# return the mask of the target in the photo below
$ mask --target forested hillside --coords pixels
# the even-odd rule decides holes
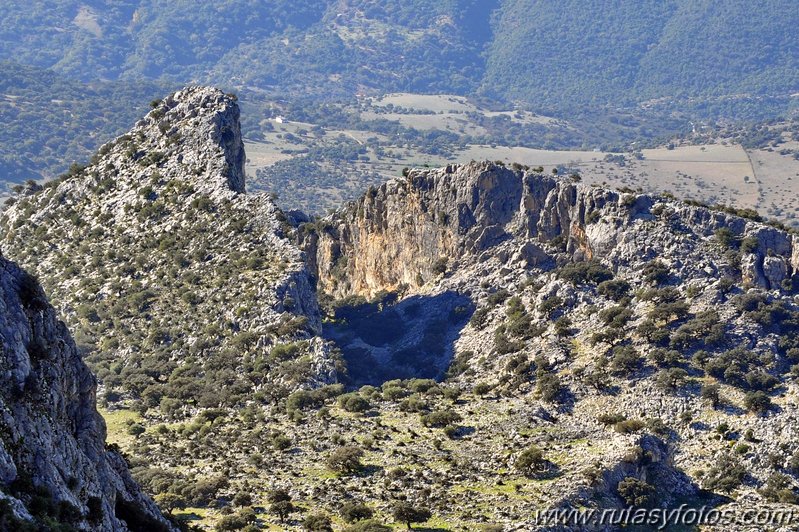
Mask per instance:
[[[799,87],[799,36],[795,30],[799,20],[799,12],[792,1],[774,0],[755,3],[731,0],[713,2],[685,0],[616,1],[612,10],[602,1],[568,1],[555,3],[546,1],[506,0],[497,13],[494,22],[494,38],[489,47],[482,91],[495,97],[517,99],[561,110],[571,105],[600,104],[634,105],[655,98],[698,98],[708,100],[726,97],[786,95]]]
[[[88,84],[72,80],[49,70],[23,66],[9,61],[0,61],[0,122],[4,125],[0,130],[0,177],[5,181],[16,182],[58,174],[67,168],[71,162],[84,160],[101,144],[126,130],[133,121],[147,109],[149,101],[168,91],[164,85],[148,81],[126,82],[95,82]]]
[[[250,2],[231,0],[200,4],[186,0],[132,0],[86,4],[72,0],[33,3],[11,0],[0,6],[0,57],[47,68],[85,80],[113,78],[168,78],[178,82],[198,81],[247,85],[282,93],[332,97],[371,91],[481,93],[500,100],[517,100],[533,106],[564,110],[578,105],[635,104],[651,98],[672,97],[779,96],[799,89],[799,34],[793,30],[799,22],[799,12],[791,0],[698,2],[689,0],[623,0],[612,5],[599,1],[492,0],[402,1],[347,0]]]

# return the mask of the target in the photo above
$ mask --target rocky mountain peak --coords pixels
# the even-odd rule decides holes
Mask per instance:
[[[2,345],[0,364],[0,481],[3,486],[0,496],[0,528],[22,526],[17,520],[43,523],[50,520],[81,529],[120,531],[165,531],[173,528],[162,517],[160,511],[131,478],[124,460],[119,454],[105,447],[106,426],[95,406],[96,381],[84,363],[74,342],[34,278],[11,262],[0,257],[0,338]]]
[[[240,129],[240,111],[235,97],[213,88],[196,86],[185,88],[167,97],[160,102],[153,102],[154,109],[128,134],[138,138],[144,137],[143,144],[137,146],[145,153],[140,156],[154,158],[153,153],[157,153],[167,167],[178,165],[181,170],[188,167],[199,185],[214,188],[227,188],[235,192],[245,192],[245,172],[244,167],[246,159]]]
[[[139,359],[158,360],[158,369],[141,369],[140,383],[133,392],[116,379],[122,398],[138,397],[147,388],[158,396],[181,401],[180,406],[190,410],[186,391],[153,375],[182,366],[196,380],[209,379],[206,386],[188,393],[205,406],[239,404],[254,392],[283,385],[288,390],[314,382],[335,380],[335,359],[328,344],[320,338],[321,318],[301,251],[287,237],[292,227],[267,195],[249,195],[244,192],[244,158],[236,99],[215,89],[192,86],[153,104],[153,110],[127,133],[102,148],[88,165],[18,200],[1,217],[5,250],[44,281],[64,318],[91,352],[96,367],[110,368],[121,359],[140,369]],[[301,365],[268,357],[273,347],[289,343],[288,352],[303,358]],[[271,372],[255,377],[241,370],[244,365],[268,364]]]

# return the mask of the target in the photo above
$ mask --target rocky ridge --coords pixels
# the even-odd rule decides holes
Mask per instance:
[[[569,444],[569,470],[577,471],[600,467],[603,482],[567,473],[546,496],[550,504],[591,505],[617,497],[616,486],[632,443],[623,422],[633,420],[633,435],[649,423],[665,447],[658,454],[669,464],[675,482],[658,484],[697,501],[702,487],[716,486],[708,473],[733,448],[747,472],[734,499],[776,501],[768,486],[781,481],[792,494],[798,489],[787,462],[797,454],[796,439],[797,300],[795,288],[799,282],[799,237],[761,221],[668,198],[605,189],[485,162],[430,170],[418,169],[371,191],[339,211],[303,229],[303,239],[320,292],[334,299],[368,300],[399,291],[399,302],[393,307],[407,318],[402,304],[409,299],[432,301],[446,293],[467,297],[475,309],[467,326],[455,319],[449,326],[455,344],[423,359],[451,380],[469,386],[482,382],[502,394],[525,397],[541,409],[527,421],[550,436],[535,441],[559,441],[550,431],[578,433],[583,444]],[[347,337],[342,345],[346,358],[387,351],[397,364],[410,355],[409,342],[429,351],[429,344],[420,336],[387,345]],[[704,390],[716,385],[722,406],[708,404]],[[751,403],[758,394],[768,395],[770,407],[754,411]],[[647,479],[646,471],[637,471],[637,478]]]
[[[687,498],[716,504],[784,504],[797,494],[796,401],[799,319],[795,291],[799,261],[797,237],[754,219],[665,198],[587,186],[565,179],[484,163],[408,172],[325,218],[296,225],[264,196],[245,195],[235,100],[213,89],[189,88],[161,101],[130,133],[105,146],[91,164],[42,189],[27,190],[2,216],[5,250],[44,280],[103,384],[102,404],[135,417],[125,448],[138,479],[161,500],[214,509],[206,525],[226,519],[237,499],[268,508],[271,489],[286,489],[301,516],[313,509],[337,516],[344,501],[365,501],[385,520],[397,499],[427,506],[448,526],[474,530],[493,524],[508,530],[534,530],[533,511],[547,506],[624,507],[623,481],[645,494],[655,482],[661,489],[645,501],[664,505]],[[365,466],[358,475],[332,474],[321,462],[347,443],[363,449]],[[300,529],[303,517],[283,519],[242,509],[242,519],[285,529]],[[519,467],[521,459],[532,444],[546,457],[534,474]],[[347,395],[336,380],[364,386]],[[341,348],[350,373],[348,381],[335,347]],[[746,471],[731,481],[719,472]]]
[[[264,387],[264,382],[242,382],[234,370],[246,353],[251,363],[281,341],[302,342],[301,351],[308,354],[303,363],[286,369],[270,384],[291,387],[298,383],[334,381],[336,369],[329,345],[319,340],[320,316],[300,251],[285,238],[286,219],[266,195],[245,195],[244,156],[238,109],[234,98],[214,89],[195,87],[182,90],[153,105],[153,110],[125,135],[102,147],[88,167],[73,169],[70,174],[21,199],[3,213],[4,248],[43,279],[68,323],[78,331],[78,342],[92,347],[96,367],[110,367],[119,358],[136,360],[153,350],[159,353],[160,364],[173,368],[183,364],[195,378],[209,375],[204,367],[212,358],[219,387],[239,390],[231,397],[206,397],[205,405],[229,404],[240,399],[245,389]],[[103,384],[113,392],[138,395],[149,389],[150,403],[156,406],[164,396],[185,400],[193,390],[167,389],[147,371],[114,379],[100,369]],[[131,389],[130,378],[139,382]]]
[[[3,351],[0,361],[0,482],[4,486],[0,494],[0,528],[4,530],[18,529],[31,520],[39,526],[56,523],[74,530],[83,529],[114,531],[165,531],[177,529],[162,517],[160,511],[133,480],[121,455],[105,446],[106,426],[95,405],[96,380],[81,359],[78,349],[34,278],[4,258],[0,258],[0,335]]]
[[[681,277],[718,275],[718,269],[703,272],[708,259],[690,260],[684,254],[701,250],[689,242],[694,236],[709,238],[718,228],[727,228],[743,238],[757,238],[757,247],[741,257],[743,278],[757,288],[776,290],[799,269],[799,237],[757,222],[660,197],[615,191],[485,163],[475,163],[464,166],[451,165],[439,170],[411,170],[404,179],[396,179],[371,191],[319,223],[322,230],[309,236],[311,266],[318,279],[320,291],[339,297],[356,294],[370,297],[383,290],[412,293],[446,268],[453,269],[490,257],[498,248],[505,254],[508,242],[520,244],[507,259],[532,267],[541,266],[552,258],[541,246],[555,242],[573,261],[599,258],[624,271],[656,256],[675,255]],[[684,226],[684,234],[668,234],[679,224]],[[654,230],[658,233],[647,237],[638,234]],[[662,214],[651,214],[654,207]]]

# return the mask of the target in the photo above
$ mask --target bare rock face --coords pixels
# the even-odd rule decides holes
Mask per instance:
[[[146,118],[142,119],[128,135],[148,143],[148,155],[155,151],[165,159],[169,158],[170,152],[176,151],[180,152],[174,162],[190,167],[194,175],[192,179],[211,190],[229,190],[240,193],[245,191],[245,172],[244,167],[246,160],[240,129],[240,111],[233,98],[216,89],[205,87],[188,87],[165,98]]]
[[[80,529],[110,531],[165,531],[173,529],[150,499],[143,494],[130,475],[125,462],[119,454],[105,447],[105,424],[95,407],[96,381],[81,359],[75,344],[64,324],[60,322],[35,279],[8,260],[0,258],[0,337],[3,349],[0,358],[0,464],[0,504],[6,504],[15,517],[0,518],[0,526],[12,526],[13,519],[28,521],[49,517]],[[42,500],[53,503],[43,509]]]
[[[371,297],[382,290],[412,292],[450,266],[478,261],[489,249],[492,255],[504,241],[518,242],[521,258],[531,264],[546,262],[546,257],[532,248],[546,242],[562,248],[575,260],[602,259],[622,268],[665,254],[687,254],[690,246],[685,234],[705,238],[724,227],[743,237],[753,237],[758,243],[756,251],[744,257],[744,277],[758,287],[779,290],[781,282],[796,273],[797,238],[764,224],[662,198],[619,192],[580,184],[552,176],[521,172],[485,162],[437,169],[412,169],[404,179],[393,179],[320,222],[317,233],[306,237],[306,248],[321,291],[337,297],[356,294]],[[699,272],[700,259],[679,264],[681,276],[688,277]],[[684,236],[673,232],[681,225]]]

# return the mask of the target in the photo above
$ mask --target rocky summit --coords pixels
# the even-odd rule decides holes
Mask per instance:
[[[145,495],[131,477],[123,457],[105,444],[106,426],[95,405],[96,380],[81,359],[79,351],[63,323],[57,317],[36,280],[9,260],[0,257],[0,336],[3,350],[0,359],[0,425],[2,432],[0,443],[0,481],[3,487],[0,497],[0,530],[17,530],[39,529],[48,530],[55,523],[74,529],[90,529],[114,531],[168,531],[176,528],[165,520],[151,499]]]
[[[39,276],[77,340],[78,349],[101,382],[99,403],[136,479],[174,519],[216,529],[386,530],[385,523],[422,524],[433,530],[544,530],[535,512],[542,509],[704,506],[720,509],[789,508],[799,500],[796,383],[799,372],[799,237],[749,211],[586,185],[576,176],[545,175],[521,166],[479,162],[436,169],[412,169],[320,219],[279,211],[268,196],[246,194],[238,110],[234,96],[196,86],[161,100],[129,133],[104,146],[87,167],[76,167],[57,181],[23,190],[1,217],[4,253]],[[595,523],[572,529],[611,529]]]

